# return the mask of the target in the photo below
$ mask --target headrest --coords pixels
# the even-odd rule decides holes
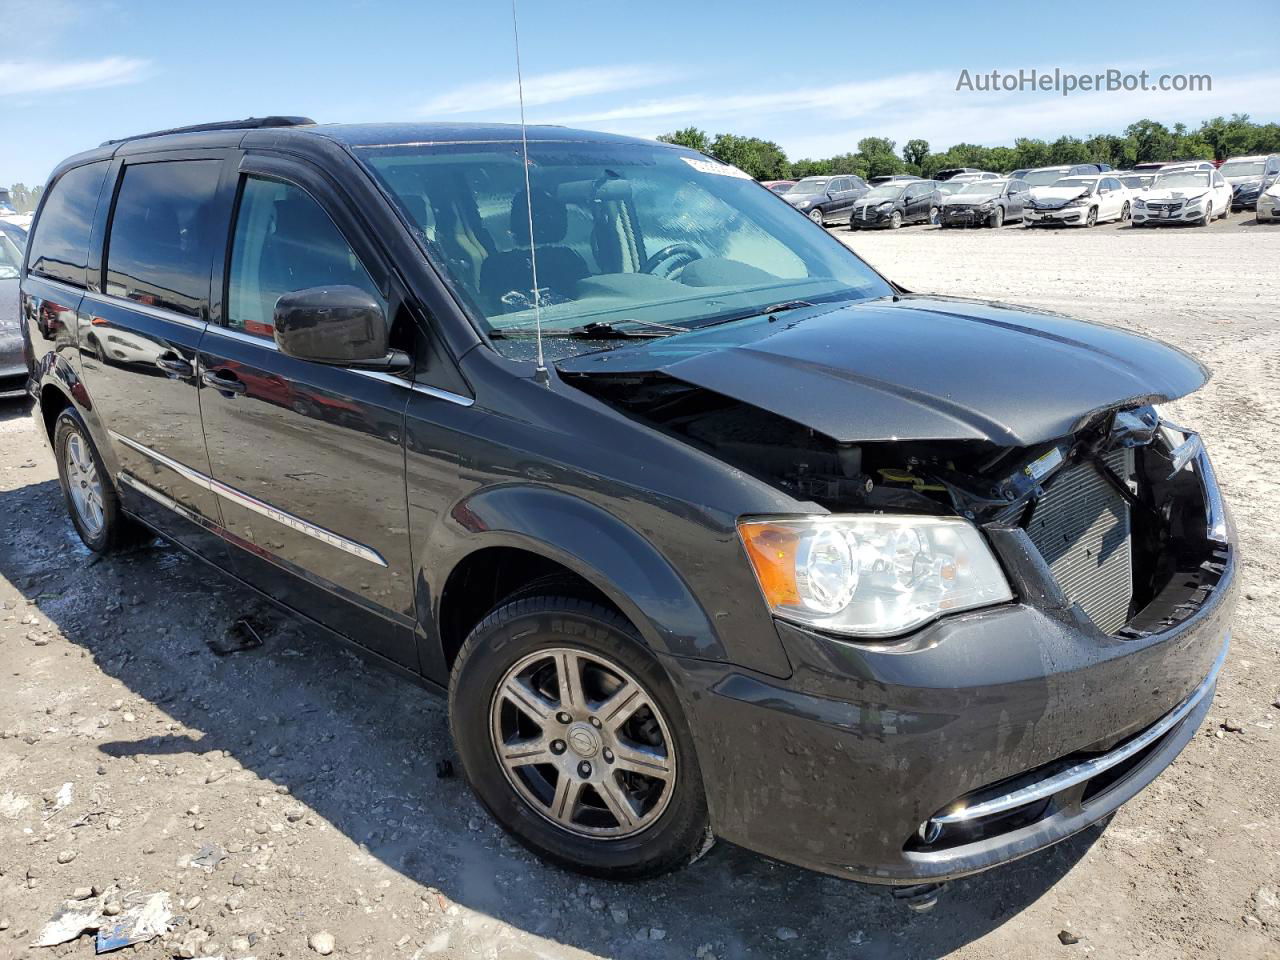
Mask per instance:
[[[534,188],[532,192],[532,213],[535,237],[538,244],[558,244],[564,240],[568,226],[567,205],[544,189]],[[510,229],[516,245],[524,247],[531,246],[529,238],[529,195],[520,190],[513,198],[511,206]]]

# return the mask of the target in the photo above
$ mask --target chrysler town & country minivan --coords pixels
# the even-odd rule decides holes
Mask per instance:
[[[65,160],[46,188],[21,269],[21,317],[35,424],[53,448],[72,523],[88,548],[105,553],[161,534],[334,636],[448,696],[450,724],[466,778],[499,823],[547,859],[613,879],[649,876],[691,861],[713,836],[832,875],[906,886],[977,872],[1052,844],[1107,816],[1171,764],[1205,717],[1226,651],[1237,559],[1233,531],[1200,436],[1163,419],[1157,405],[1200,388],[1208,374],[1192,357],[1144,337],[1025,308],[907,292],[736,169],[679,146],[553,127],[521,128],[495,125],[318,125],[275,117],[126,138]]]

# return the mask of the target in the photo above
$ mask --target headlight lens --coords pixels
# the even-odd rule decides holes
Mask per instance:
[[[1133,206],[1136,208],[1145,208],[1146,204],[1144,200],[1140,198],[1136,198],[1133,202]]]
[[[888,209],[893,206],[892,202],[888,201],[884,201],[877,205],[879,209]]]
[[[811,205],[811,201],[805,201],[796,201],[795,206],[799,209],[804,209]]]
[[[1005,576],[975,525],[959,518],[882,515],[820,517],[789,520],[752,520],[739,523],[739,533],[767,603],[776,616],[837,633],[866,637],[888,637],[910,630],[944,614],[1007,601],[1013,598]]]

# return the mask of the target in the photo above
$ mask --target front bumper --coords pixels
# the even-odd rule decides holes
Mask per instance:
[[[1268,199],[1260,201],[1256,208],[1256,217],[1258,221],[1267,221],[1272,222],[1280,220],[1280,202]]]
[[[1232,204],[1232,210],[1251,209],[1255,208],[1262,193],[1261,185],[1234,189],[1233,191]]]
[[[1023,220],[1028,225],[1048,224],[1067,225],[1081,225],[1086,221],[1088,207],[1066,207],[1054,209],[1037,209],[1026,207],[1023,213]]]
[[[1132,219],[1135,224],[1160,224],[1197,223],[1203,220],[1206,208],[1202,203],[1191,208],[1184,203],[1178,206],[1154,208],[1148,206],[1140,208],[1135,205],[1132,209]]]
[[[889,884],[936,882],[984,870],[1052,845],[1106,817],[1155,779],[1190,741],[1209,710],[1227,644],[1236,591],[1234,536],[1214,488],[1208,504],[1215,528],[1225,531],[1218,555],[1223,571],[1193,613],[1161,632],[1129,640],[1103,634],[1076,607],[1050,602],[1034,588],[1038,578],[1051,576],[1020,529],[993,541],[1022,598],[1036,598],[949,617],[893,643],[847,643],[780,621],[776,628],[794,672],[785,682],[720,663],[670,658],[695,737],[716,835],[760,853],[837,877]]]
[[[993,213],[991,209],[980,211],[977,207],[955,208],[950,208],[944,204],[939,213],[939,221],[942,226],[982,226],[988,223]]]
[[[867,229],[886,228],[890,226],[893,209],[881,211],[873,208],[866,211],[865,216],[862,208],[855,208],[850,217],[850,229]]]

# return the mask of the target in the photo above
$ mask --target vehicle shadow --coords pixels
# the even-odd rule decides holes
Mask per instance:
[[[1073,867],[1102,833],[1096,827],[1044,853],[955,884],[932,913],[916,914],[891,899],[884,888],[850,883],[775,863],[723,843],[677,874],[638,885],[585,880],[544,864],[500,833],[458,776],[437,777],[437,763],[452,756],[444,703],[412,683],[367,666],[350,652],[174,548],[158,544],[100,562],[81,548],[64,516],[58,485],[47,481],[0,493],[0,517],[21,518],[10,529],[12,548],[0,552],[0,572],[103,671],[166,715],[167,723],[149,723],[138,738],[117,735],[132,728],[117,723],[99,733],[95,764],[122,757],[185,767],[172,781],[171,819],[179,822],[194,797],[244,796],[240,812],[213,817],[206,832],[173,831],[162,854],[192,852],[199,843],[220,842],[233,852],[217,873],[229,876],[246,858],[238,844],[256,814],[251,798],[266,791],[240,788],[236,781],[254,777],[283,787],[323,820],[372,857],[424,888],[431,885],[450,901],[543,938],[605,956],[690,958],[704,944],[713,944],[716,957],[941,957],[999,927],[1035,901]],[[248,612],[269,627],[263,647],[216,657],[205,643]],[[232,769],[225,783],[202,787],[204,772],[215,764]],[[368,875],[354,872],[333,881],[344,894]],[[117,787],[119,806],[135,806],[123,787]],[[345,857],[323,868],[332,875],[350,861]],[[639,938],[652,927],[664,931],[663,939]]]

